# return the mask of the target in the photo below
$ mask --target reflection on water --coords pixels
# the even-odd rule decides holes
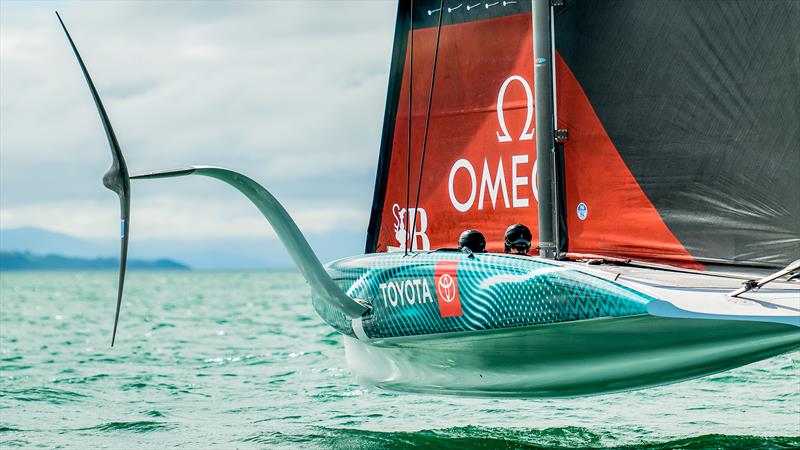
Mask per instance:
[[[410,446],[449,448],[569,448],[573,447],[690,448],[788,448],[800,446],[800,353],[785,355],[715,376],[653,389],[585,398],[534,400],[478,399],[391,393],[356,385],[346,368],[341,338],[312,313],[307,286],[297,273],[186,273],[132,272],[126,288],[116,348],[109,349],[116,280],[113,272],[0,273],[0,447],[23,446],[120,447],[271,447],[393,448]]]

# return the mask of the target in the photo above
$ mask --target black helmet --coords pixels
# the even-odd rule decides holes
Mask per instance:
[[[465,247],[472,251],[474,253],[480,253],[485,252],[486,242],[484,235],[479,231],[470,229],[461,233],[458,243],[458,249],[461,250]]]
[[[527,254],[531,246],[532,233],[524,224],[515,224],[508,227],[505,233],[505,252],[509,253],[512,248],[522,253]]]

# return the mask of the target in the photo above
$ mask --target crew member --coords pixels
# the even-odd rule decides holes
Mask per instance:
[[[532,233],[524,224],[515,224],[510,226],[509,226],[505,232],[505,253],[527,255],[530,250],[531,246]]]
[[[484,236],[480,231],[471,229],[461,233],[458,243],[458,250],[462,252],[465,247],[474,253],[482,253],[486,252],[486,241]]]

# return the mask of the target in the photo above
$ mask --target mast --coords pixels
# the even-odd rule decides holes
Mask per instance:
[[[555,142],[554,135],[555,126],[554,119],[553,64],[553,51],[551,37],[551,9],[550,0],[532,0],[533,53],[534,61],[535,119],[535,135],[537,170],[539,246],[539,253],[542,258],[556,258],[556,248],[554,236],[554,169],[553,158]]]

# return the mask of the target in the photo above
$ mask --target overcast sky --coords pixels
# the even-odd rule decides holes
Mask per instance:
[[[325,233],[333,231],[364,232],[368,221],[382,124],[396,8],[396,1],[374,1],[128,2],[1,2],[0,14],[0,228],[35,226],[88,238],[114,238],[118,231],[117,199],[100,181],[110,162],[108,146],[90,94],[53,12],[58,9],[67,25],[103,99],[132,173],[190,164],[218,165],[242,171],[266,186],[282,201],[304,232]],[[138,239],[183,239],[272,236],[272,231],[252,205],[235,191],[211,179],[188,178],[133,182],[133,236]]]

